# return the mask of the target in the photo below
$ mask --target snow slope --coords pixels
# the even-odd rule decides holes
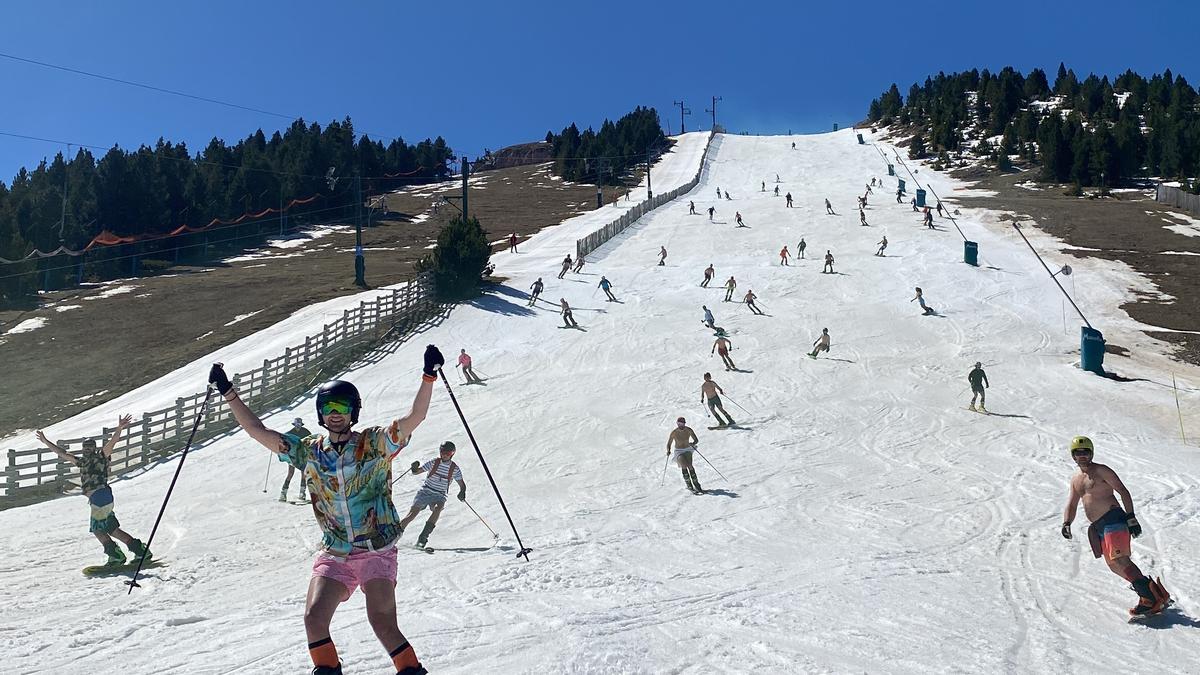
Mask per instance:
[[[1109,355],[1109,365],[1143,381],[1119,383],[1077,369],[1078,326],[1063,327],[1061,299],[1019,238],[991,212],[968,211],[960,224],[981,249],[984,267],[964,266],[957,232],[925,230],[918,216],[877,188],[863,228],[850,206],[871,175],[886,175],[878,154],[845,131],[813,137],[716,137],[701,183],[691,195],[658,210],[589,257],[583,273],[556,280],[557,263],[588,224],[571,221],[495,258],[511,285],[462,307],[436,328],[345,374],[365,395],[364,423],[402,415],[416,390],[422,347],[436,342],[449,357],[465,346],[488,381],[455,391],[532,554],[522,562],[444,389],[398,465],[430,457],[441,439],[455,440],[475,507],[504,536],[499,548],[482,552],[491,535],[452,499],[430,544],[451,549],[433,555],[400,550],[400,624],[431,671],[443,673],[1142,672],[1200,672],[1200,635],[1191,585],[1200,559],[1200,457],[1179,440],[1169,371],[1180,379],[1183,409],[1195,409],[1200,372],[1167,361],[1145,337],[1131,360]],[[153,549],[170,564],[151,572],[130,597],[118,580],[84,581],[78,570],[101,556],[87,534],[85,500],[77,496],[0,513],[6,543],[0,573],[0,635],[9,668],[18,672],[296,673],[308,669],[301,612],[318,531],[307,508],[273,502],[283,469],[273,463],[268,494],[261,493],[266,452],[240,433],[200,447],[187,462]],[[1181,610],[1147,627],[1125,623],[1135,595],[1088,552],[1080,516],[1070,543],[1057,534],[1071,466],[1065,444],[1084,432],[1131,489],[1146,533],[1134,544],[1135,562],[1165,579]],[[1142,281],[1118,263],[1071,260],[1080,282],[1077,300],[1110,341],[1134,340],[1137,325],[1116,308]],[[390,672],[356,595],[336,615],[332,632],[349,672]],[[697,457],[697,470],[710,495],[692,496],[672,467],[661,486],[665,443],[673,419],[682,413],[701,436],[700,450],[729,480],[723,481]],[[119,518],[135,536],[146,536],[172,473],[166,467],[114,483]],[[705,369],[726,389],[728,411],[750,430],[707,431],[698,389]],[[698,284],[708,263],[756,293],[767,316],[756,316]],[[714,336],[699,324],[704,303],[731,334],[740,373],[725,372],[709,354]],[[560,330],[553,306],[526,309],[524,290],[541,275],[547,299],[567,298],[585,331]],[[990,417],[968,413],[965,374],[976,359],[988,367]],[[267,424],[283,429],[296,414],[312,418],[311,398],[269,413]],[[833,351],[814,362],[802,355],[824,326],[831,330]],[[777,253],[805,236],[810,259],[781,268]],[[777,173],[797,201],[794,210],[758,186]],[[922,317],[910,299],[917,284],[943,316]],[[612,281],[620,303],[603,303],[594,288],[602,272]],[[687,200],[717,208],[716,222],[687,214]],[[395,499],[403,510],[419,483],[401,477]],[[818,273],[826,248],[837,256],[837,275]],[[1053,264],[1054,240],[1026,229]],[[944,199],[960,185],[930,174]],[[871,255],[886,232],[888,257]],[[655,266],[659,245],[669,251],[666,267]],[[823,215],[827,195],[841,216]],[[735,209],[750,228],[733,229]],[[734,200],[714,200],[717,185]]]

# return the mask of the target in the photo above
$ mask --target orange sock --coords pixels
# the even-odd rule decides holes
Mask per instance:
[[[389,653],[398,672],[402,671],[406,668],[411,667],[420,667],[420,663],[416,656],[414,651],[409,643],[406,641]]]
[[[313,662],[314,666],[324,666],[334,668],[338,666],[340,662],[336,648],[330,637],[328,637],[308,644],[310,656]]]

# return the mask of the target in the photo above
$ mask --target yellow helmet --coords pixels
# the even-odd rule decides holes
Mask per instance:
[[[1094,449],[1093,442],[1087,436],[1075,436],[1070,443],[1070,451],[1073,453],[1078,450],[1084,450],[1090,453],[1094,453]]]

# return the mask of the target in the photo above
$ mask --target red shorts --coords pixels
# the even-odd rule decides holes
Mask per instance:
[[[397,550],[393,546],[384,550],[355,552],[346,557],[341,557],[326,553],[319,554],[313,564],[313,576],[329,578],[341,583],[346,589],[342,602],[348,599],[357,587],[370,581],[378,579],[386,579],[394,585],[397,577]]]

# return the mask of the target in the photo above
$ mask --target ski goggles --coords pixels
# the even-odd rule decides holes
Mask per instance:
[[[1082,449],[1071,450],[1071,455],[1074,457],[1092,456],[1094,453],[1092,450]]]
[[[337,414],[340,415],[350,415],[353,410],[352,402],[340,400],[328,400],[322,404],[320,410],[323,415]]]

